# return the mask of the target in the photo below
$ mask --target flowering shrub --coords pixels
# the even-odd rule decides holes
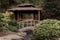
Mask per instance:
[[[0,13],[0,32],[5,32],[9,30],[11,31],[15,31],[14,32],[18,30],[18,25],[16,20],[13,20],[15,19],[11,16],[14,15],[8,12],[5,13]]]
[[[46,20],[40,21],[40,23],[35,26],[34,29],[33,34],[33,38],[37,40],[44,39],[49,39],[56,38],[60,37],[60,21],[58,20],[54,20],[48,19]]]

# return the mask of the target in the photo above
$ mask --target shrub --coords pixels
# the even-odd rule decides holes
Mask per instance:
[[[17,32],[18,30],[18,25],[17,21],[13,20],[12,19],[9,23],[8,21],[8,28],[10,31]]]
[[[33,38],[37,40],[44,39],[48,39],[46,40],[56,38],[60,37],[60,21],[56,20],[47,19],[47,20],[40,21],[40,23],[35,26],[34,29],[33,34]]]
[[[8,29],[13,32],[17,32],[18,30],[19,29],[15,27],[17,26],[9,26]]]
[[[9,30],[14,32],[18,31],[18,25],[16,20],[14,20],[13,13],[11,12],[6,12],[5,17],[6,20],[5,21],[7,22],[8,26],[7,26]]]
[[[0,32],[7,32],[8,30],[16,32],[17,30],[18,32],[18,27],[17,20],[16,22],[12,16],[14,14],[12,14],[8,12],[4,13],[0,13]]]
[[[0,32],[4,32],[8,31],[8,29],[6,25],[7,24],[5,20],[2,19],[4,19],[4,15],[3,14],[5,13],[0,13]]]

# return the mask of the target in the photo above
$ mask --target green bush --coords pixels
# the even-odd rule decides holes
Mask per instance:
[[[39,21],[41,22],[34,27],[33,35],[33,39],[37,40],[44,39],[42,40],[47,39],[59,38],[60,36],[60,21],[56,20],[46,19],[48,20]]]
[[[5,20],[4,19],[4,15],[3,14],[5,13],[0,13],[0,32],[7,32],[8,30],[7,26],[5,25],[7,24]]]
[[[0,13],[0,32],[7,32],[9,30],[14,32],[18,31],[18,25],[16,20],[14,20],[14,18],[12,16],[13,14],[6,12],[8,13]]]
[[[17,26],[9,26],[8,29],[13,32],[17,32],[18,30],[19,29],[15,27]]]
[[[9,23],[8,21],[8,28],[10,31],[17,32],[18,30],[18,25],[17,21],[13,20],[12,19]]]
[[[7,32],[8,30],[8,28],[6,27],[1,27],[0,30],[0,32]]]

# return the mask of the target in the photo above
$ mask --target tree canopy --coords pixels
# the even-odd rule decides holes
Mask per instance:
[[[16,5],[17,4],[27,3],[31,3],[35,5],[37,7],[42,8],[45,12],[44,14],[43,12],[43,16],[42,14],[43,18],[56,18],[60,19],[59,16],[60,18],[59,14],[60,16],[60,0],[0,0],[0,10],[1,8],[0,12],[3,11],[4,11],[12,6]],[[45,15],[45,13],[46,13],[46,14]]]
[[[47,0],[43,3],[45,3],[44,6],[44,10],[48,12],[49,13],[45,13],[47,14],[49,18],[54,18],[60,19],[59,16],[60,18],[59,14],[60,16],[60,0]],[[50,16],[51,17],[49,17],[49,16]]]
[[[31,3],[35,5],[37,7],[41,7],[43,3],[43,0],[0,0],[0,5],[1,7],[0,8],[5,9],[9,8],[10,6],[11,8],[11,5],[15,6],[12,4],[16,4],[14,5],[18,4],[27,3]]]

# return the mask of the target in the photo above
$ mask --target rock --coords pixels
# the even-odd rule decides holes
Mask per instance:
[[[28,34],[26,35],[32,34],[34,29],[34,27],[26,27],[18,30],[21,32],[24,32]]]
[[[27,34],[24,32],[19,32],[16,34],[22,37],[23,37]]]
[[[24,32],[25,31],[32,30],[33,32],[34,28],[35,27],[24,27],[26,28],[19,29],[19,32]]]

